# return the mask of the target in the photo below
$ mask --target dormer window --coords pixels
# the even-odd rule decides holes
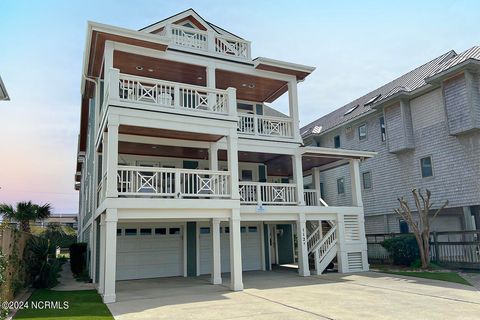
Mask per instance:
[[[357,108],[359,107],[359,105],[355,105],[357,106],[354,106],[346,111],[344,114],[344,116],[345,116],[351,113]]]

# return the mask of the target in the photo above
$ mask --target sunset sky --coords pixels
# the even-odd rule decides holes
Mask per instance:
[[[78,209],[78,195],[74,188],[74,178],[79,116],[81,67],[88,20],[134,29],[138,29],[191,7],[206,19],[252,42],[252,55],[267,57],[314,66],[317,70],[299,86],[300,113],[302,126],[451,49],[460,52],[474,45],[480,45],[480,1],[421,1],[342,1],[235,1],[155,1],[47,1],[0,0],[0,74],[12,100],[8,102],[0,102],[0,202],[13,203],[23,200],[31,200],[40,203],[51,203],[56,213],[76,213]],[[284,98],[272,105],[283,111],[288,109]]]

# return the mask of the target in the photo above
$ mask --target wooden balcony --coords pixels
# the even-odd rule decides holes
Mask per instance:
[[[237,117],[239,118],[238,125],[238,133],[240,134],[258,136],[271,137],[294,139],[293,128],[293,122],[291,118],[283,117],[276,117],[257,115],[245,114],[241,114]]]
[[[240,200],[241,204],[260,205],[297,205],[296,188],[296,184],[286,183],[275,183],[253,182],[239,182],[239,186]]]
[[[198,51],[206,52],[221,56],[242,60],[251,60],[251,45],[249,41],[243,40],[235,37],[231,37],[224,35],[217,34],[212,31],[207,31],[190,28],[174,24],[168,24],[160,34],[170,39],[171,43],[171,46],[182,48],[192,49]]]

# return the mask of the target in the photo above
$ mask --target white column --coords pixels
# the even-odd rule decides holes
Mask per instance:
[[[296,154],[292,156],[293,176],[293,178],[296,184],[296,188],[297,200],[298,205],[305,206],[304,195],[303,178],[302,157],[300,154]]]
[[[212,170],[217,171],[218,169],[218,143],[214,142],[210,144],[209,153],[209,166],[210,170]]]
[[[213,284],[222,284],[221,271],[221,256],[220,233],[220,219],[212,219],[212,237],[213,259],[213,268],[211,280]]]
[[[107,157],[106,161],[107,169],[107,188],[106,197],[117,197],[118,195],[117,185],[118,163],[118,129],[119,127],[118,116],[110,116],[108,119],[108,130],[107,134],[108,136],[106,148],[107,150]]]
[[[240,199],[238,183],[239,179],[238,175],[238,137],[236,131],[231,130],[227,138],[227,153],[228,171],[230,172],[231,190],[231,199]]]
[[[237,109],[236,92],[236,88],[230,87],[228,87],[226,91],[227,91],[228,99],[228,114],[232,116],[236,116],[237,114]]]
[[[308,259],[307,236],[306,223],[306,219],[305,214],[302,213],[298,215],[297,225],[298,249],[298,272],[300,276],[310,276],[309,264]]]
[[[206,71],[207,71],[206,78],[206,84],[208,88],[215,89],[216,87],[215,68],[212,62],[207,66]],[[212,109],[216,102],[216,94],[214,93],[208,93],[208,105],[209,109]]]
[[[104,291],[105,277],[105,254],[106,242],[105,221],[105,214],[101,214],[100,217],[100,245],[99,260],[100,258],[99,265],[99,275],[98,292],[103,295]]]
[[[353,159],[349,161],[350,173],[351,182],[352,196],[352,205],[362,207],[363,205],[361,189],[360,169],[359,167],[360,163],[360,159]]]
[[[105,283],[104,287],[103,300],[104,303],[110,303],[115,302],[116,298],[115,288],[116,274],[116,241],[117,236],[116,234],[118,217],[117,219],[117,209],[107,209],[105,221],[106,240],[105,251],[105,274],[104,279]]]
[[[315,197],[316,197],[315,201],[316,201],[315,205],[320,206],[321,204],[319,199],[321,198],[321,192],[320,170],[318,167],[314,167],[316,168],[313,168],[312,173],[313,182],[315,190]]]
[[[94,248],[94,238],[93,234],[94,230],[93,223],[90,225],[89,238],[89,242],[88,244],[90,252],[89,266],[87,266],[88,268],[89,273],[89,277],[92,278],[93,272],[92,263],[94,255],[93,256]]]
[[[92,220],[92,222],[91,227],[93,231],[92,242],[91,261],[90,265],[92,282],[96,284],[96,269],[97,249],[97,240],[98,242],[97,233],[97,224],[95,220]]]
[[[298,100],[297,87],[297,83],[296,79],[293,79],[288,82],[289,111],[289,116],[292,118],[293,124],[292,128],[293,132],[293,137],[296,139],[301,140],[299,125],[299,121]]]
[[[232,291],[239,291],[243,290],[242,269],[241,241],[240,218],[240,209],[232,209],[232,215],[229,222],[230,236],[230,260],[231,282],[230,287]]]
[[[344,223],[344,218],[343,214],[337,214],[336,228],[337,236],[337,255],[338,273],[344,273],[348,272],[348,266],[346,246],[345,240]]]

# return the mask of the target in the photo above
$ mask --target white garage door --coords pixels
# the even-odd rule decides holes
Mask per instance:
[[[262,250],[260,228],[260,226],[256,224],[247,224],[241,226],[242,265],[243,271],[261,270],[262,266],[262,258],[261,254]],[[212,238],[210,226],[200,226],[199,233],[200,274],[210,274],[212,269]],[[222,224],[220,238],[221,236],[221,266],[222,272],[230,272],[230,246],[228,224]]]
[[[137,227],[131,226],[125,226],[117,228],[117,261],[116,276],[117,280],[178,276],[183,275],[183,249],[182,226],[159,226],[151,227],[141,226]]]

